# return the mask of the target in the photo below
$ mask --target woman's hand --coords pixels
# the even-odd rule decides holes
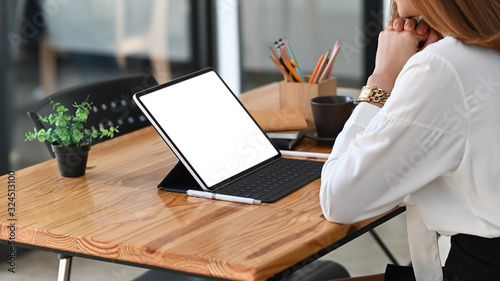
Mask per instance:
[[[417,25],[417,21],[416,20],[412,18],[406,19],[401,18],[397,18],[396,20],[390,21],[386,24],[386,30],[391,31],[400,31],[404,30],[409,31],[414,30]],[[425,28],[427,27],[428,30],[429,26],[428,25],[424,25],[422,24],[420,28],[420,31],[425,33],[426,32]],[[422,36],[422,33],[418,33],[421,34]],[[421,23],[423,22],[422,20]]]
[[[398,18],[393,21],[389,21],[386,26],[386,30],[391,31],[400,31],[404,30],[407,31],[416,30],[417,34],[422,36],[426,34],[428,35],[426,40],[419,43],[420,45],[419,51],[423,49],[430,44],[440,40],[444,37],[438,32],[430,27],[425,21],[426,20],[421,20],[417,23],[415,19],[411,18],[407,19]]]
[[[380,33],[376,57],[375,68],[374,72],[369,78],[366,84],[376,86],[390,93],[394,85],[396,78],[408,60],[412,56],[430,44],[439,40],[443,37],[433,29],[426,23],[423,20],[418,23],[413,19],[397,19],[388,23],[385,31]]]

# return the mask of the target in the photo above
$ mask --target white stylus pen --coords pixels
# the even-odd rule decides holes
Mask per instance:
[[[324,159],[328,159],[328,158],[330,154],[326,153],[307,152],[299,151],[280,150],[281,154],[284,156],[289,156],[304,157],[315,158]]]
[[[227,201],[239,203],[250,204],[260,205],[262,203],[261,200],[258,200],[250,198],[220,194],[213,193],[204,191],[194,190],[187,190],[187,195],[196,197],[212,199]]]

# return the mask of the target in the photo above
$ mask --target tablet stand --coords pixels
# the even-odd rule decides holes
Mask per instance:
[[[178,161],[161,182],[158,186],[158,189],[162,189],[162,190],[175,192],[186,193],[187,190],[202,190],[202,189],[181,161]]]

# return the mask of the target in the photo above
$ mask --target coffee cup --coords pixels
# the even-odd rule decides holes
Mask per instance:
[[[321,97],[316,97],[310,100],[311,108],[316,129],[317,136],[321,138],[335,138],[341,131],[345,123],[351,115],[354,106],[352,97],[347,96],[319,96]]]

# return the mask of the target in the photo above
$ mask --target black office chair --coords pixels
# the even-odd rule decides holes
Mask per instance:
[[[29,109],[27,113],[34,123],[37,130],[44,129],[48,129],[50,125],[39,120],[39,115],[44,116],[53,113],[51,100],[58,102],[65,106],[74,114],[75,108],[72,106],[75,102],[80,103],[84,101],[89,97],[89,101],[93,102],[93,109],[88,118],[87,125],[89,129],[108,128],[114,126],[119,126],[117,135],[125,134],[150,125],[150,124],[132,99],[132,95],[141,90],[154,86],[158,84],[154,77],[149,74],[142,74],[128,76],[97,82],[82,85],[59,91],[41,101]],[[56,158],[51,148],[50,143],[46,141],[45,143],[52,157]],[[99,139],[92,139],[93,144],[107,139]]]

